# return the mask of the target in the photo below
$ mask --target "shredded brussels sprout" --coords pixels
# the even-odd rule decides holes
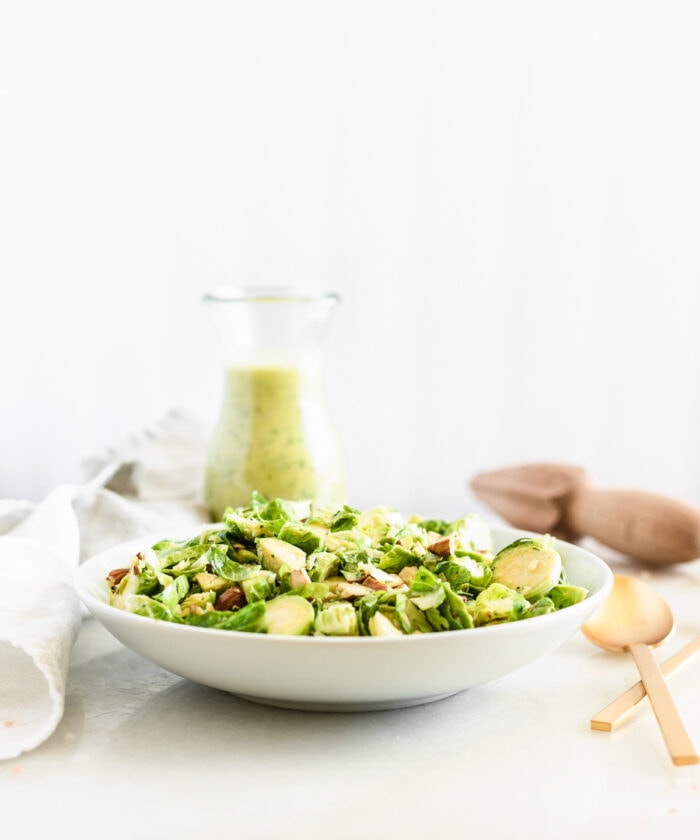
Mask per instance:
[[[248,507],[225,510],[222,522],[205,528],[199,535],[184,541],[163,540],[133,557],[128,567],[109,572],[110,603],[118,608],[155,619],[225,630],[290,635],[341,636],[390,636],[458,630],[534,617],[565,608],[586,598],[587,590],[568,584],[558,552],[548,535],[539,539],[521,538],[494,555],[490,531],[478,515],[472,514],[451,522],[414,516],[407,520],[389,508],[327,510],[281,499],[269,500],[254,492]]]

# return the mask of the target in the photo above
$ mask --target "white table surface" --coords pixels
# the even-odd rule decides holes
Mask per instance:
[[[444,837],[517,838],[696,838],[700,836],[700,766],[673,767],[647,701],[621,729],[611,734],[590,731],[589,717],[637,680],[630,657],[601,651],[578,633],[559,650],[503,679],[431,704],[397,711],[347,714],[298,712],[259,706],[171,675],[123,647],[93,619],[86,619],[73,653],[64,719],[52,737],[36,750],[0,765],[1,837],[13,840],[43,836],[74,838],[183,838],[205,836],[244,838],[395,838]],[[657,652],[660,661],[700,633],[700,561],[649,576],[677,613],[677,631]],[[672,679],[672,691],[695,741],[700,746],[700,657]]]

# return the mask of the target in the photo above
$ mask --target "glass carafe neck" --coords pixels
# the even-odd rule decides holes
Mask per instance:
[[[282,288],[232,289],[226,288],[205,295],[204,302],[211,314],[218,333],[226,367],[241,366],[295,366],[313,375],[320,367],[321,355],[332,313],[340,299],[336,294],[304,295]]]

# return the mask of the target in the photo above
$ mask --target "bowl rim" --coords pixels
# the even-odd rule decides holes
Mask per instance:
[[[555,538],[555,545],[572,548],[583,556],[595,573],[597,588],[582,601],[557,612],[533,617],[524,620],[444,632],[407,634],[399,636],[320,636],[249,633],[168,622],[139,615],[122,610],[95,596],[88,588],[98,583],[97,572],[104,573],[107,557],[121,550],[133,551],[152,543],[148,538],[136,538],[116,545],[92,556],[77,568],[74,580],[76,590],[82,602],[95,617],[104,616],[145,628],[159,626],[163,632],[204,634],[202,638],[224,637],[252,644],[269,644],[271,639],[276,644],[309,645],[313,647],[333,645],[340,646],[363,644],[437,644],[436,640],[448,638],[456,640],[466,636],[473,639],[482,638],[485,632],[493,639],[498,633],[508,635],[516,632],[525,634],[543,629],[546,625],[561,621],[563,616],[575,623],[574,618],[580,615],[579,627],[595,607],[602,603],[612,587],[613,572],[605,561],[586,548]],[[526,535],[542,536],[533,532],[510,527],[490,526],[491,534]],[[104,581],[105,597],[107,592],[106,579]]]

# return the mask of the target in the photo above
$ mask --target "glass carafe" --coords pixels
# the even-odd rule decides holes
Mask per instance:
[[[329,416],[323,382],[323,361],[326,335],[332,313],[340,298],[334,294],[307,296],[285,289],[221,290],[203,297],[218,330],[224,354],[225,379],[219,419],[209,443],[205,479],[205,499],[213,518],[218,521],[226,507],[247,505],[254,490],[270,498],[309,500],[321,506],[338,506],[345,501],[344,469],[337,437]]]

